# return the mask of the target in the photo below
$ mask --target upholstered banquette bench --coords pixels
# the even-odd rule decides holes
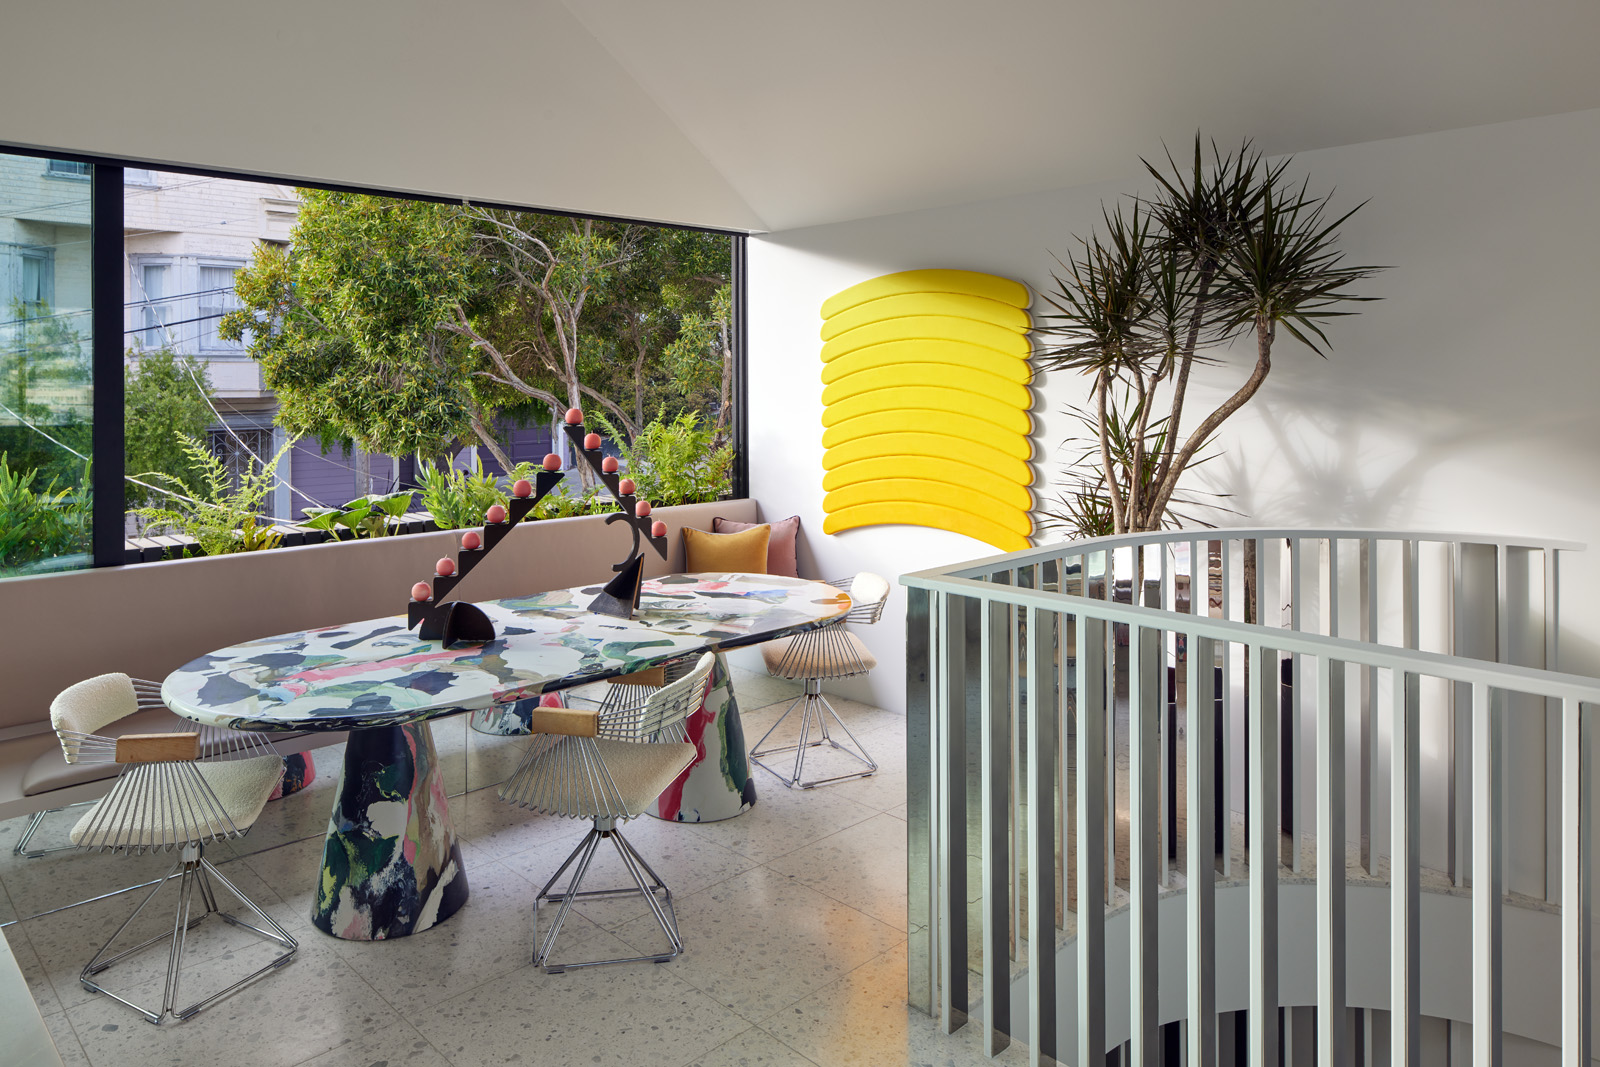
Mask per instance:
[[[177,667],[216,648],[264,636],[403,613],[412,584],[430,576],[439,557],[454,554],[459,531],[438,532],[0,580],[0,820],[99,798],[105,791],[117,765],[67,765],[50,726],[49,705],[57,692],[87,677],[112,671],[158,681]],[[522,523],[456,590],[461,599],[485,600],[605,581],[631,548],[628,534],[598,516]],[[735,500],[658,509],[655,515],[667,523],[671,548],[666,562],[646,551],[646,577],[683,570],[682,527],[710,529],[713,516],[755,522],[755,501]],[[274,741],[284,755],[344,740],[341,733],[274,734]],[[150,729],[151,724],[130,720],[129,730]]]

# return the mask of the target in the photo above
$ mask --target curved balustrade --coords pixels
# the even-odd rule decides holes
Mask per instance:
[[[1316,1005],[1318,1063],[1349,1063],[1347,1006],[1390,1010],[1389,1063],[1417,1063],[1422,1000],[1444,1002],[1422,983],[1422,899],[1470,894],[1470,1009],[1474,1064],[1501,1064],[1507,1005],[1505,911],[1560,912],[1548,997],[1559,1001],[1559,1033],[1536,1036],[1561,1046],[1564,1066],[1590,1067],[1593,721],[1600,680],[1559,673],[1559,556],[1579,544],[1458,534],[1360,530],[1232,529],[1129,535],[1054,545],[901,577],[908,590],[909,1001],[953,1030],[968,1021],[968,970],[981,972],[982,1025],[991,1055],[1017,1036],[1035,1063],[1099,1064],[1126,1040],[1133,1064],[1155,1064],[1159,1025],[1183,1017],[1188,1065],[1217,1064],[1219,1001],[1247,1009],[1248,1063],[1278,1063],[1280,1005]],[[1294,999],[1278,959],[1292,932],[1280,929],[1280,908],[1302,904],[1315,893],[1315,998]],[[1349,957],[1351,944],[1368,953],[1374,890],[1387,895],[1387,960]],[[1534,1037],[1522,1006],[1545,975],[1517,976],[1515,1032]],[[1350,969],[1388,975],[1388,990],[1350,989]],[[1128,945],[1127,966],[1107,966],[1108,930]],[[1245,945],[1249,965],[1230,972],[1217,948]],[[1053,946],[1056,966],[1032,966],[1030,948]],[[1363,910],[1362,930],[1350,926],[1352,900]]]

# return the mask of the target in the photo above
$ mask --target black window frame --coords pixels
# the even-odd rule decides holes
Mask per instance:
[[[126,561],[123,489],[125,473],[124,392],[125,333],[123,280],[125,168],[294,186],[435,203],[460,204],[465,198],[436,196],[384,188],[325,182],[292,175],[259,173],[79,153],[0,142],[0,153],[41,158],[48,174],[54,161],[87,166],[91,203],[91,301],[93,390],[92,469],[91,489],[93,494],[91,549],[93,567],[122,566]],[[732,435],[735,454],[731,488],[734,498],[748,497],[747,234],[741,231],[670,223],[512,203],[471,199],[470,203],[483,207],[716,234],[730,238],[732,271],[732,335],[734,366]],[[83,181],[81,176],[57,172],[53,176]]]

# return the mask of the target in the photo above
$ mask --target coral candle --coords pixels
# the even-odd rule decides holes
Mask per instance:
[[[565,422],[571,425],[580,425],[583,421],[583,414],[580,408],[574,407],[568,409],[565,415]]]
[[[481,535],[476,531],[468,531],[462,535],[461,542],[462,550],[473,551],[478,550],[482,543]]]
[[[439,559],[436,564],[436,574],[440,576],[449,576],[455,573],[455,562],[447,557]]]
[[[432,593],[431,589],[428,583],[424,582],[418,582],[412,587],[411,594],[412,601],[425,601],[431,599]]]
[[[501,504],[495,504],[486,510],[486,522],[493,524],[505,523],[507,514],[506,510]]]
[[[519,498],[525,498],[531,496],[533,491],[533,485],[525,479],[520,479],[514,483],[512,490],[513,494]]]

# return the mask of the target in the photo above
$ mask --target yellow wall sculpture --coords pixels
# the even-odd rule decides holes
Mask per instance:
[[[878,524],[922,525],[967,534],[1006,552],[1027,548],[1032,531],[1032,443],[1029,290],[1006,278],[960,270],[915,270],[870,279],[834,295],[822,304],[825,533]]]

